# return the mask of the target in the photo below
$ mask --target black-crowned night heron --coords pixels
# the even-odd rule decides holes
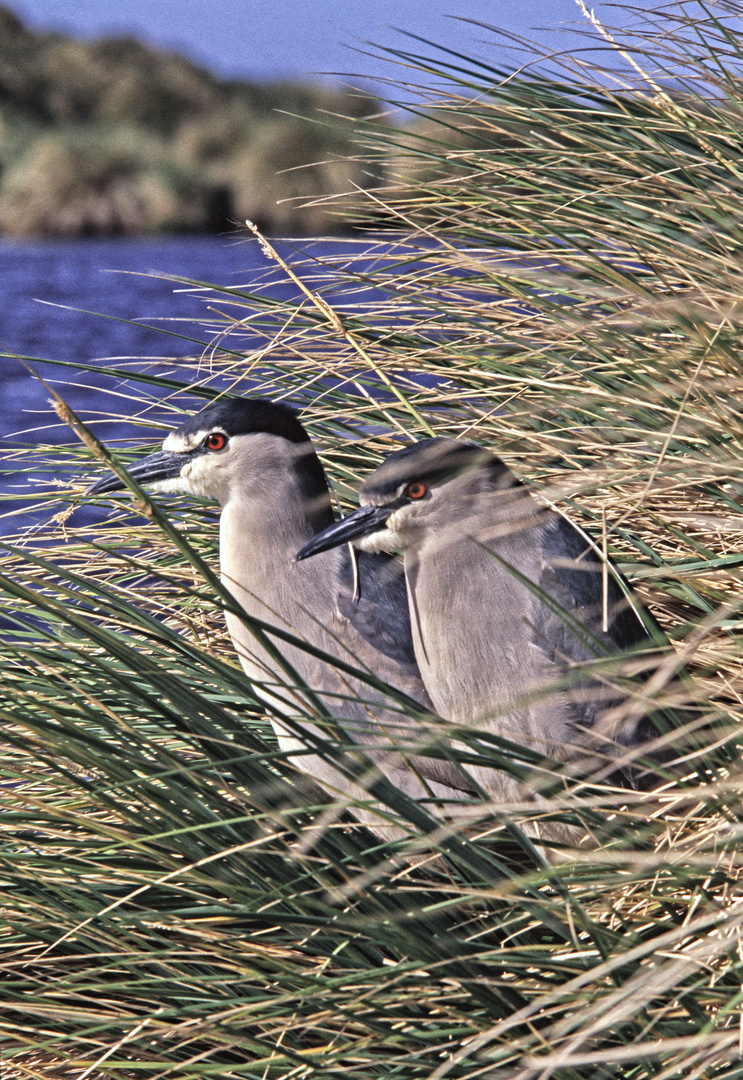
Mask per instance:
[[[221,504],[220,557],[222,580],[244,611],[347,663],[366,668],[378,678],[429,707],[414,655],[404,581],[400,567],[386,555],[361,553],[355,568],[346,548],[329,551],[309,563],[296,563],[296,550],[334,521],[326,478],[312,443],[291,407],[261,399],[229,399],[210,404],[168,435],[161,449],[130,466],[129,475],[155,492],[184,493],[216,499]],[[281,652],[352,737],[398,788],[413,797],[461,798],[468,783],[454,767],[433,757],[408,757],[387,747],[414,738],[413,725],[381,695],[301,648],[278,641]],[[263,699],[280,711],[296,715],[296,702],[305,699],[279,686],[277,665],[238,615],[227,611],[228,628],[241,663]],[[365,794],[323,758],[310,752],[295,728],[288,729],[275,714],[272,722],[282,750],[296,755],[296,764],[334,794],[362,798]],[[88,494],[114,492],[125,486],[112,475],[93,485]],[[396,831],[380,827],[374,812],[353,812],[386,837]]]
[[[655,734],[648,720],[609,721],[620,692],[610,673],[603,677],[590,662],[652,641],[612,568],[604,567],[585,536],[560,514],[540,504],[497,457],[476,444],[450,439],[429,439],[394,453],[361,485],[359,510],[324,530],[297,553],[299,561],[349,541],[365,552],[402,551],[416,656],[426,689],[439,715],[459,724],[483,728],[559,761],[591,761],[606,775],[626,749],[641,746]],[[493,798],[518,798],[520,787],[503,773],[468,766],[468,771]],[[625,780],[633,781],[632,770],[625,770]]]

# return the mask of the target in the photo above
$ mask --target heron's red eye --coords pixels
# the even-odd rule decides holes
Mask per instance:
[[[408,498],[415,500],[423,498],[428,493],[428,488],[426,484],[420,481],[416,481],[408,485],[406,492]]]
[[[227,444],[228,440],[226,435],[220,432],[213,432],[207,435],[202,444],[205,449],[211,451],[221,451]]]

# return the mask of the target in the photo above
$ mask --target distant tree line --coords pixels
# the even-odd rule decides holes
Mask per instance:
[[[130,37],[83,41],[57,33],[32,32],[9,8],[0,6],[0,234],[15,236],[133,235],[154,232],[217,232],[249,217],[267,232],[315,234],[349,227],[349,202],[328,197],[381,184],[384,170],[364,162],[353,140],[357,125],[379,124],[380,103],[369,93],[294,83],[264,85],[219,79],[180,55],[155,50]]]

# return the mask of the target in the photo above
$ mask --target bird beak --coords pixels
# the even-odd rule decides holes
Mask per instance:
[[[127,471],[129,476],[140,484],[150,484],[173,479],[179,477],[183,467],[193,456],[189,454],[161,450],[147,456],[128,467]],[[115,475],[109,475],[96,482],[87,490],[86,495],[96,495],[125,489],[127,485]]]
[[[370,534],[382,528],[393,511],[393,508],[368,505],[361,507],[350,515],[328,527],[303,546],[294,558],[298,561]]]

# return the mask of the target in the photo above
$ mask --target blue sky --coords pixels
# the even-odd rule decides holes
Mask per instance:
[[[580,40],[570,28],[587,27],[574,0],[269,0],[116,0],[4,0],[30,25],[86,36],[128,32],[154,44],[179,50],[223,76],[271,79],[315,73],[348,73],[358,76],[399,79],[401,68],[353,50],[364,47],[363,42],[406,47],[405,37],[394,31],[395,27],[412,32],[446,46],[513,66],[514,58],[490,31],[462,22],[462,18],[481,21],[537,39],[550,49],[560,50],[576,46]],[[588,3],[610,26],[630,17],[607,3]],[[638,7],[658,7],[663,0],[647,0]]]

